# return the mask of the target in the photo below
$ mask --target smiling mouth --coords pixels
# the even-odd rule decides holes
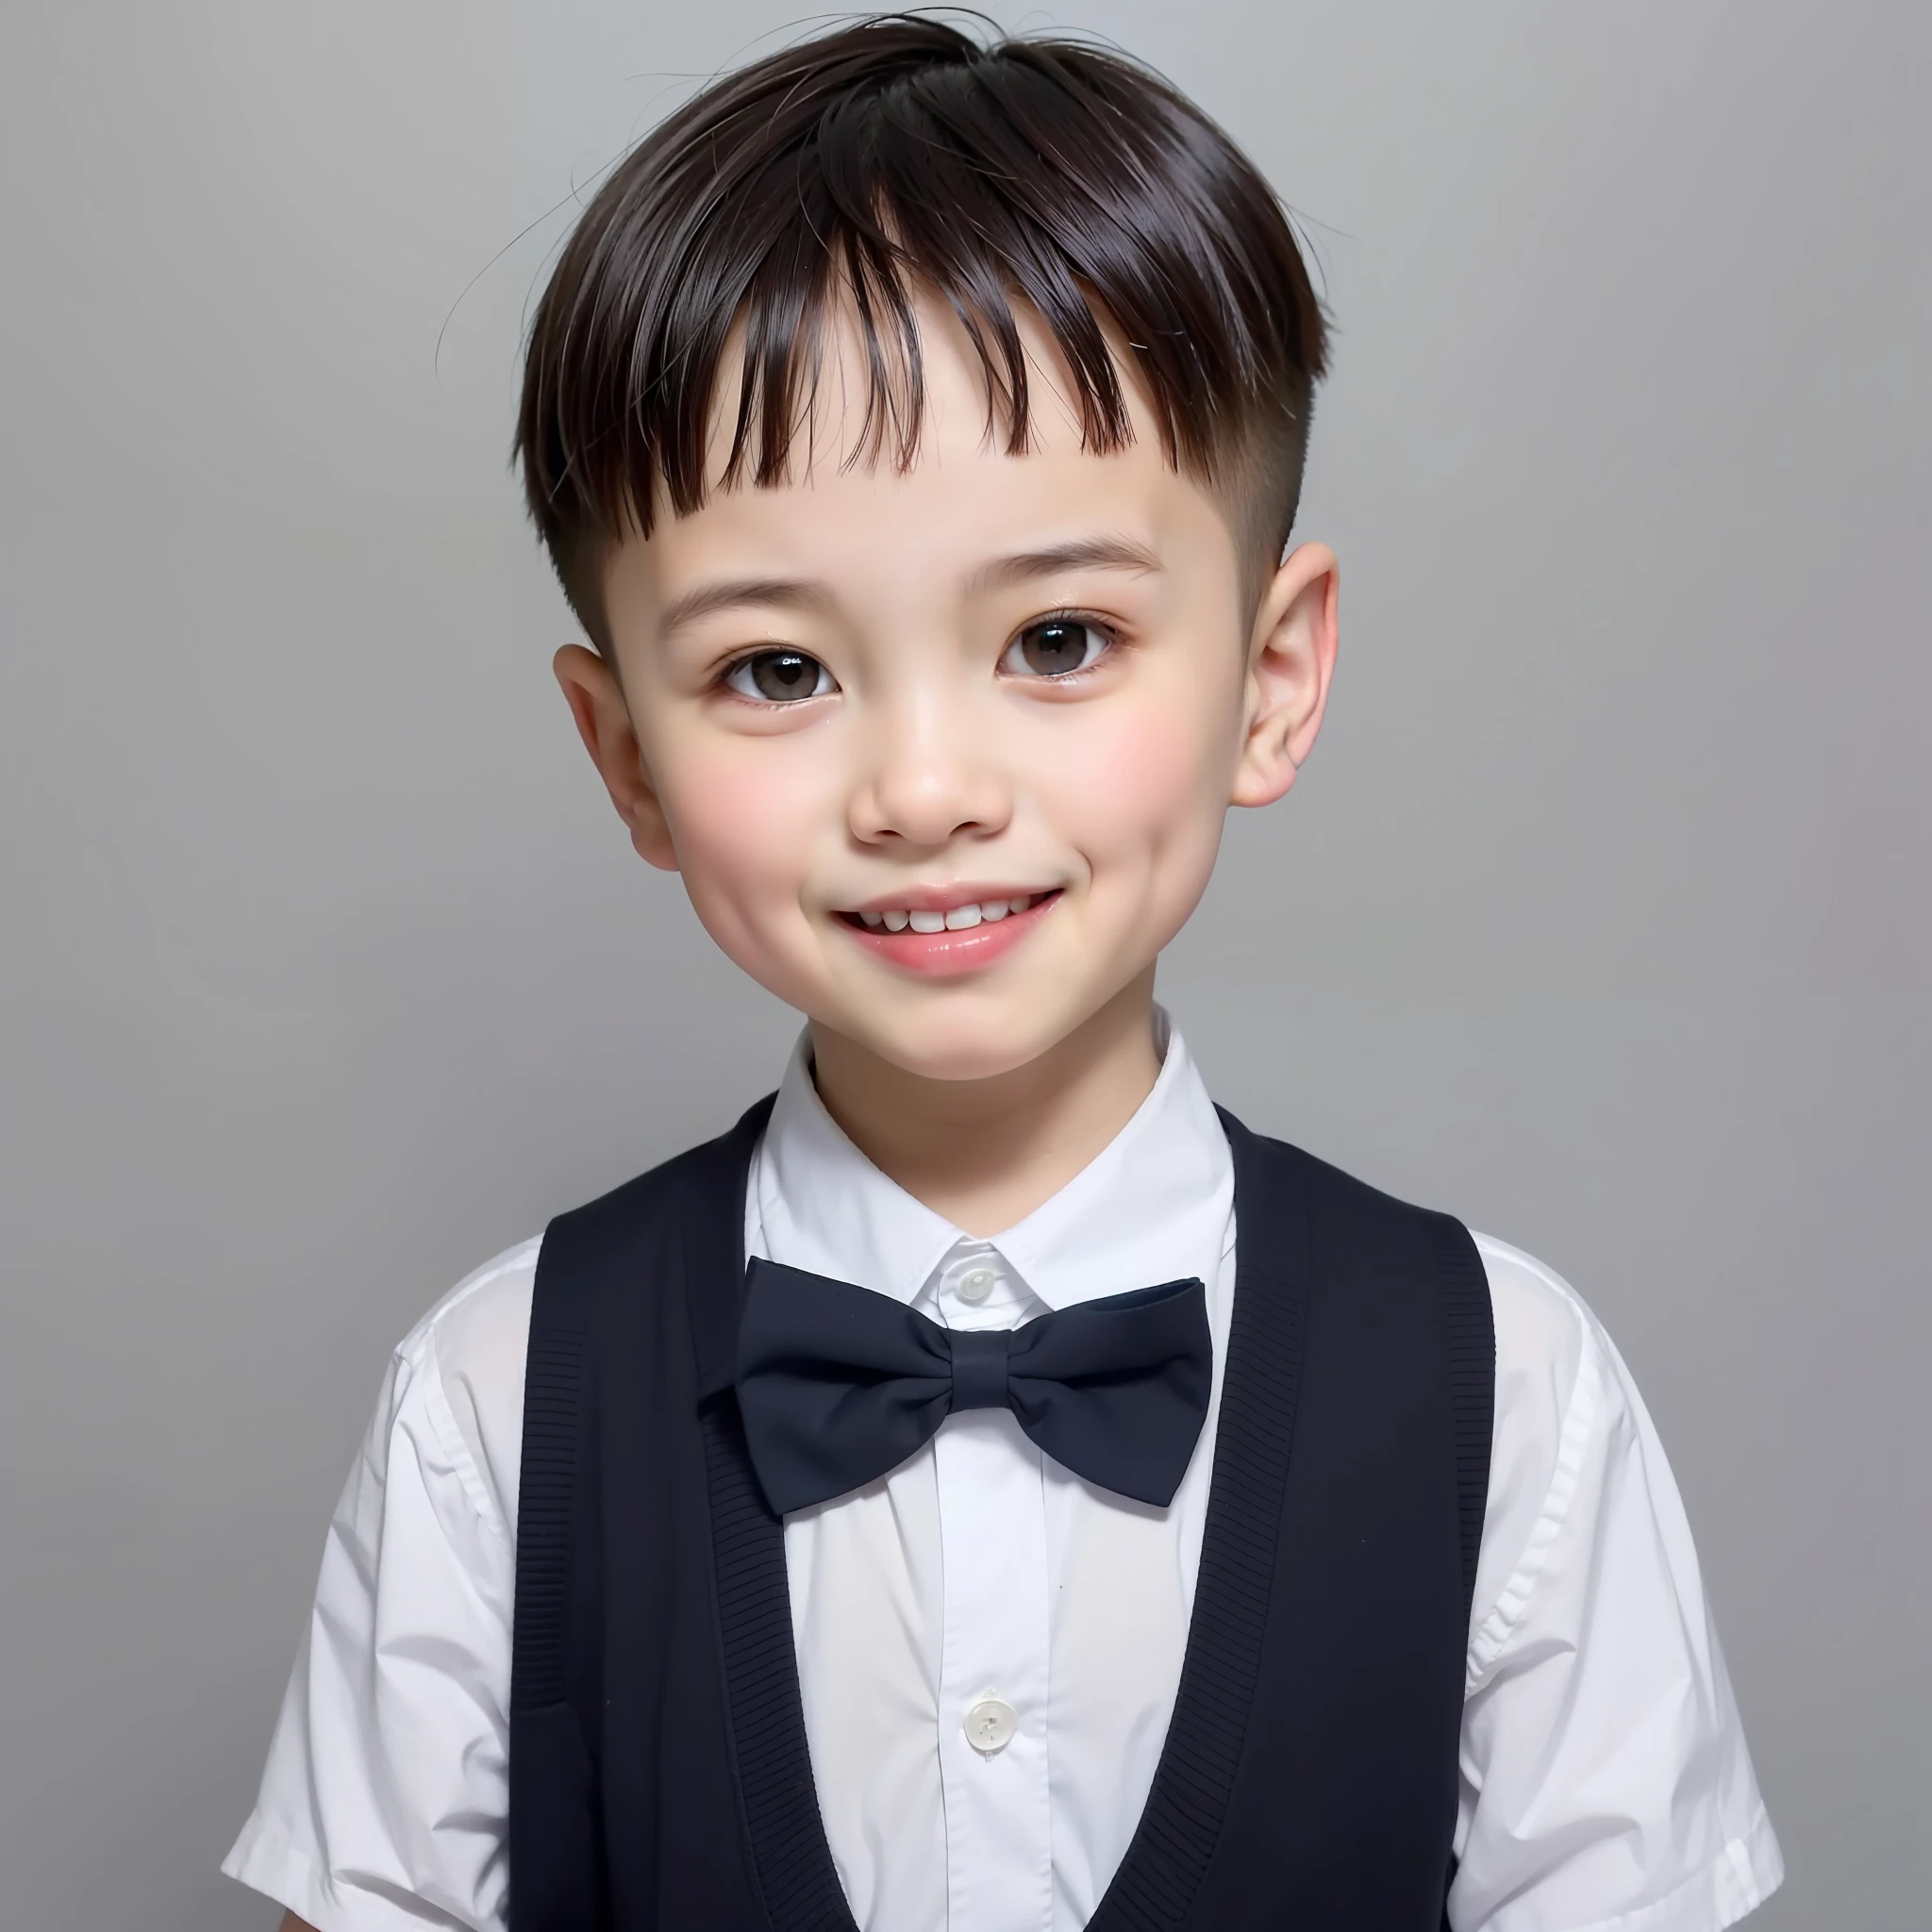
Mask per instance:
[[[961,903],[949,908],[915,908],[841,911],[837,916],[846,924],[873,933],[894,934],[905,932],[925,935],[970,930],[982,924],[994,924],[1011,916],[1029,911],[1058,896],[1060,888],[1044,891],[1018,894]]]

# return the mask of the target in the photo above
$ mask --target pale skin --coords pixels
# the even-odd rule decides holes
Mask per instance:
[[[852,1141],[893,1181],[970,1235],[994,1236],[1049,1199],[1113,1140],[1158,1074],[1151,1021],[1156,961],[1205,891],[1228,808],[1269,805],[1289,791],[1320,730],[1336,661],[1338,572],[1332,551],[1305,542],[1256,582],[1226,504],[1166,462],[1143,400],[1132,395],[1134,441],[1106,457],[1083,448],[1050,341],[1029,332],[1036,371],[1030,452],[1011,458],[988,437],[980,371],[948,314],[921,308],[928,396],[912,466],[841,461],[858,443],[860,402],[844,407],[843,353],[830,356],[815,407],[810,458],[782,485],[713,490],[703,506],[616,548],[604,572],[611,658],[567,643],[554,667],[580,735],[640,858],[681,876],[697,915],[730,959],[809,1021],[818,1092]],[[996,886],[1042,904],[1024,937],[975,970],[941,977],[905,970],[861,936],[860,909],[989,896]],[[785,652],[799,696],[759,696],[757,658]],[[1073,625],[1080,668],[1041,674],[1041,639],[1066,646]],[[712,436],[718,472],[727,446],[722,419]],[[315,1932],[290,1913],[280,1932]]]
[[[916,461],[841,464],[858,438],[858,402],[843,411],[837,357],[821,382],[810,471],[779,487],[716,491],[699,509],[617,548],[605,574],[613,661],[566,644],[554,666],[579,731],[638,855],[681,874],[699,919],[736,964],[809,1019],[820,1095],[851,1140],[894,1181],[970,1234],[996,1234],[1051,1196],[1107,1145],[1145,1096],[1158,1072],[1150,1024],[1155,961],[1205,891],[1229,806],[1262,807],[1288,792],[1320,729],[1337,655],[1337,563],[1324,544],[1302,543],[1268,575],[1250,612],[1235,530],[1217,497],[1167,463],[1138,395],[1131,445],[1107,457],[1086,449],[1058,389],[1053,347],[1037,334],[1032,450],[1011,458],[988,437],[980,372],[947,314],[922,310],[928,391]],[[856,941],[846,912],[913,893],[980,884],[1059,894],[1031,936],[979,973],[937,980],[899,971]],[[1031,675],[1020,644],[1029,625],[1059,616],[1092,625],[1089,665],[1068,676]],[[750,658],[780,648],[823,665],[822,694],[776,704],[743,693]]]

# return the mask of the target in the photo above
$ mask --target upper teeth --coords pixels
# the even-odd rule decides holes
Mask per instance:
[[[1017,896],[963,905],[945,911],[894,909],[882,912],[865,911],[858,915],[866,926],[898,932],[909,928],[922,933],[966,929],[984,922],[998,922],[1013,912],[1024,911],[1038,895],[1024,894]]]

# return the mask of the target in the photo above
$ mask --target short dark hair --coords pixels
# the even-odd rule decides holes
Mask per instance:
[[[1273,564],[1294,521],[1313,390],[1325,366],[1325,324],[1284,208],[1257,169],[1223,131],[1159,76],[1118,53],[1069,40],[981,38],[924,15],[883,15],[820,34],[715,80],[662,123],[616,166],[570,237],[532,318],[516,442],[528,505],[572,605],[600,649],[609,650],[600,582],[604,558],[627,528],[648,535],[659,490],[675,515],[703,502],[713,391],[736,329],[743,355],[726,483],[782,481],[833,302],[849,299],[871,370],[860,456],[913,460],[924,395],[913,300],[925,291],[951,305],[978,356],[987,386],[989,423],[1014,455],[1027,448],[1028,386],[1014,303],[1035,310],[1066,358],[1086,446],[1108,453],[1132,439],[1124,391],[1101,323],[1111,323],[1138,364],[1169,462],[1224,492],[1237,533]]]

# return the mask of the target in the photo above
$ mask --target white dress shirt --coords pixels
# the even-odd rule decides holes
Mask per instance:
[[[1202,1541],[1235,1269],[1232,1157],[1198,1073],[1163,1017],[1164,1062],[1154,1091],[1112,1143],[1053,1199],[994,1240],[972,1240],[887,1179],[845,1138],[816,1097],[802,1041],[751,1167],[746,1201],[747,1252],[865,1285],[955,1328],[1010,1327],[1048,1309],[1191,1274],[1204,1280],[1216,1362],[1208,1417],[1186,1478],[1166,1510],[1089,1486],[1043,1456],[1003,1409],[949,1416],[927,1447],[864,1490],[787,1517],[785,1549],[807,1739],[832,1858],[860,1932],[1080,1932],[1123,1858],[1147,1796],[1177,1690]],[[1498,1376],[1491,1470],[1468,1652],[1452,1925],[1459,1932],[1716,1932],[1752,1909],[1782,1878],[1779,1852],[1759,1799],[1675,1487],[1647,1414],[1615,1349],[1573,1291],[1526,1255],[1477,1236],[1494,1308]],[[327,1932],[504,1927],[510,1640],[525,1354],[539,1241],[528,1241],[459,1283],[398,1348],[326,1542],[314,1610],[286,1694],[256,1808],[223,1867]]]

